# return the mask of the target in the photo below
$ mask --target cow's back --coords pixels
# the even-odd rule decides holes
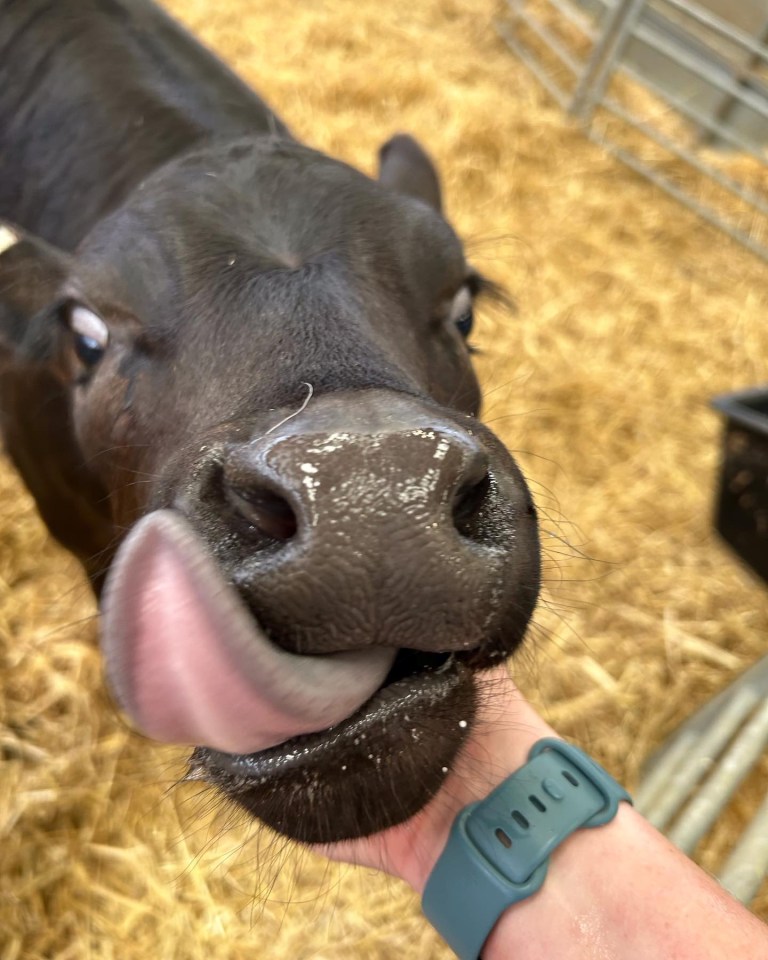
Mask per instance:
[[[0,216],[64,248],[73,248],[92,225],[114,207],[152,170],[200,140],[264,132],[287,131],[265,104],[226,67],[149,0],[0,0]]]

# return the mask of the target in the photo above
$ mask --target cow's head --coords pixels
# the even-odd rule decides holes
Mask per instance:
[[[62,253],[8,225],[0,233],[0,400],[7,447],[54,535],[80,558],[102,598],[104,645],[111,688],[138,728],[159,739],[200,744],[192,757],[196,772],[279,831],[312,843],[373,833],[411,816],[436,792],[473,722],[473,673],[505,657],[520,643],[537,598],[539,562],[534,509],[521,474],[498,440],[475,419],[480,399],[466,344],[475,296],[483,285],[440,211],[440,190],[432,165],[413,139],[398,136],[382,150],[379,182],[289,140],[263,138],[201,149],[160,170],[87,235],[74,254]]]

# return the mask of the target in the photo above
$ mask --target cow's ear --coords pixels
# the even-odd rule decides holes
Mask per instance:
[[[63,281],[71,270],[71,259],[68,255],[9,223],[0,220],[0,358],[10,359],[28,336],[30,320],[54,300]]]
[[[437,171],[430,157],[421,145],[412,136],[405,134],[398,134],[385,143],[379,150],[379,170],[378,179],[381,184],[392,189],[423,201],[439,212],[442,208],[440,183]]]
[[[103,578],[104,560],[114,536],[106,492],[82,457],[73,426],[68,392],[50,361],[56,352],[58,324],[52,322],[49,307],[56,303],[63,280],[72,273],[73,261],[69,255],[0,220],[0,430],[4,448],[36,501],[41,515],[54,536],[81,559],[97,591]]]

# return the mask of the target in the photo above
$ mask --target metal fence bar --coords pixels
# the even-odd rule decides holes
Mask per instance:
[[[749,57],[746,63],[739,65],[734,74],[734,80],[742,87],[751,86],[757,78],[757,72],[760,67],[760,57],[753,53]],[[715,113],[717,119],[726,124],[729,117],[733,115],[739,103],[732,97],[724,95]],[[763,46],[768,38],[768,15],[763,24],[760,36],[760,40]]]
[[[618,5],[607,14],[602,34],[594,46],[592,55],[574,93],[569,112],[586,124],[594,112],[596,102],[602,97],[610,78],[614,64],[624,47],[638,21],[646,0],[628,0],[624,5]]]
[[[569,95],[557,85],[524,44],[520,43],[513,33],[503,23],[499,23],[495,26],[501,36],[562,109],[566,109],[571,99]],[[520,15],[519,19],[525,23],[529,23],[527,16]]]
[[[638,119],[612,98],[604,98],[600,106],[626,122],[657,144],[705,175],[762,213],[768,215],[768,204],[762,197],[716,169],[716,168],[701,161],[692,153],[649,125]]]
[[[685,853],[690,854],[704,835],[713,825],[725,804],[761,756],[768,743],[768,702],[764,700],[730,745],[724,756],[683,812],[679,819],[667,834],[669,839]]]
[[[648,5],[649,11],[658,10],[659,5],[666,4],[682,14],[694,20],[714,33],[759,58],[768,61],[768,49],[761,43],[739,28],[708,11],[704,10],[692,0],[652,0]],[[621,5],[621,0],[598,0],[605,11],[612,11]],[[567,6],[568,0],[561,0],[562,4]]]
[[[680,0],[657,0],[658,3],[666,4],[681,13],[758,57],[768,62],[768,51],[748,34],[714,14],[702,9],[688,0],[684,2]]]
[[[648,89],[678,112],[709,132],[715,134],[721,139],[730,143],[740,151],[748,154],[763,164],[766,160],[766,155],[762,154],[750,143],[716,120],[697,109],[684,100],[671,94],[662,87],[627,64],[618,64],[617,69],[628,76],[634,81]]]
[[[768,156],[733,128],[709,105],[720,94],[747,113],[751,126],[768,120],[768,97],[762,95],[762,85],[751,86],[754,69],[764,62],[768,64],[768,47],[691,0],[601,0],[602,18],[595,30],[575,7],[580,0],[545,0],[548,6],[593,41],[592,53],[583,64],[571,47],[522,0],[506,0],[519,22],[525,24],[543,45],[576,76],[576,88],[571,96],[548,72],[534,48],[502,23],[497,26],[502,36],[559,104],[582,122],[586,136],[708,222],[730,236],[768,262],[768,194],[751,187],[696,154],[692,147],[622,105],[607,89],[617,73],[643,85],[701,131],[745,153],[766,167]],[[744,215],[728,209],[717,201],[700,199],[632,149],[621,146],[606,133],[597,133],[593,126],[594,114],[601,108],[660,148],[708,178],[717,187],[744,204]],[[692,103],[642,74],[642,68],[621,62],[628,43],[634,39],[649,56],[657,55],[691,75],[691,82],[701,82],[705,99]],[[739,64],[740,50],[753,57],[751,63]],[[731,43],[731,60],[722,44]],[[747,213],[753,218],[751,223],[742,227]],[[695,25],[707,29],[706,36]],[[689,17],[688,29],[682,17]]]
[[[564,16],[572,25],[577,27],[580,31],[590,39],[594,41],[597,35],[594,25],[587,16],[578,11],[574,8],[569,0],[547,0],[551,7]],[[513,0],[507,0],[509,4]]]
[[[756,682],[750,681],[755,672],[749,671],[733,687],[729,687],[682,726],[669,749],[662,748],[662,754],[657,762],[664,776],[664,783],[653,785],[654,774],[649,772],[650,787],[646,785],[637,807],[653,825],[663,830],[689,799],[704,778],[709,775],[728,745],[748,718],[765,699],[758,677]],[[677,741],[686,749],[678,756]],[[676,762],[673,767],[668,767],[674,753]],[[655,791],[655,796],[648,796],[651,786]]]
[[[660,751],[647,762],[642,781],[634,792],[634,804],[636,809],[657,828],[663,828],[711,766],[708,757],[693,756],[702,736],[726,698],[722,693],[703,708],[678,729]]]
[[[754,817],[745,830],[720,871],[718,879],[725,889],[742,902],[749,903],[757,893],[768,870],[768,794]]]
[[[539,21],[524,14],[518,16],[538,38],[543,41],[565,66],[569,68],[574,75],[580,75],[583,66],[548,28]]]
[[[719,72],[707,73],[703,64],[683,51],[680,46],[668,43],[655,32],[640,24],[635,35],[653,49],[689,70],[708,84],[730,94],[768,120],[768,106],[762,99],[732,80],[725,72]]]
[[[723,231],[764,260],[768,262],[768,246],[753,239],[749,234],[730,223],[716,212],[695,199],[662,174],[613,142],[589,129],[585,132],[593,142],[597,143],[629,167],[656,185],[707,222]]]

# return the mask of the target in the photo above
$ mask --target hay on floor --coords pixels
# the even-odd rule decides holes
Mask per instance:
[[[304,140],[370,171],[377,145],[397,129],[413,130],[431,148],[444,174],[449,213],[480,268],[507,286],[520,303],[517,316],[486,311],[475,337],[487,400],[484,416],[520,459],[539,500],[547,561],[546,590],[526,651],[514,666],[516,677],[563,733],[577,739],[631,785],[645,756],[682,718],[763,653],[768,632],[768,594],[735,563],[710,530],[720,426],[707,401],[713,394],[768,380],[765,266],[581,138],[507,50],[491,24],[502,11],[492,0],[394,0],[390,3],[173,0],[168,5],[265,95]],[[408,891],[392,880],[326,863],[255,830],[191,785],[176,789],[184,751],[160,748],[131,735],[116,721],[102,690],[92,604],[74,563],[50,542],[10,467],[0,467],[0,959],[262,958],[448,958]],[[706,867],[714,867],[756,806],[768,767],[761,768],[698,853]],[[768,892],[755,905],[768,920]]]

